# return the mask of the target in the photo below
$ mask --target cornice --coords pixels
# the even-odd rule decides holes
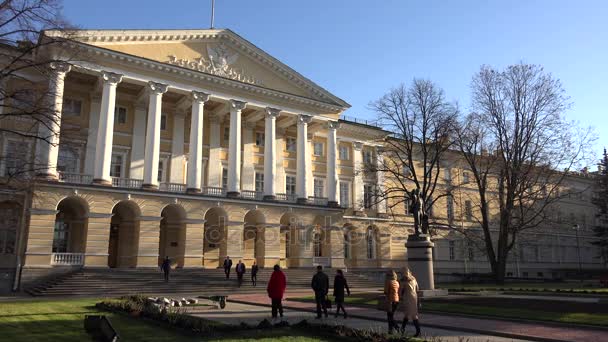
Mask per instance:
[[[274,71],[285,79],[294,84],[309,91],[315,95],[333,102],[336,107],[343,109],[350,108],[349,104],[291,68],[229,29],[208,29],[204,30],[78,30],[65,33],[58,31],[44,31],[45,36],[58,37],[69,35],[71,39],[79,42],[91,44],[108,43],[162,42],[193,41],[207,41],[215,39],[219,39],[227,41],[254,60]]]

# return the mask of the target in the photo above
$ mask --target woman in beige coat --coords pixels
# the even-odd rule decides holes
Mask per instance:
[[[416,330],[415,338],[420,335],[420,328],[418,318],[419,299],[418,298],[418,285],[415,278],[408,268],[403,269],[403,276],[400,287],[401,291],[401,309],[403,310],[404,314],[403,322],[401,328],[401,332],[405,334],[405,328],[408,320],[412,320]]]
[[[397,280],[397,274],[392,270],[387,272],[385,282],[384,289],[384,293],[386,296],[386,305],[388,325],[388,330],[389,334],[392,333],[393,329],[399,330],[398,324],[394,321],[394,313],[398,307],[399,301],[399,283]]]

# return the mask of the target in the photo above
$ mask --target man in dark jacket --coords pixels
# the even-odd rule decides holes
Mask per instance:
[[[224,270],[226,277],[226,279],[229,279],[231,268],[233,264],[231,258],[230,260],[229,256],[226,256],[226,259],[225,259],[223,264]]]
[[[170,260],[168,256],[166,256],[166,257],[163,261],[160,268],[164,273],[164,278],[165,282],[168,282],[169,280],[169,276],[171,268],[171,264]]]
[[[340,309],[342,309],[345,319],[348,317],[343,305],[344,303],[345,291],[350,297],[350,290],[347,283],[346,279],[343,274],[342,270],[336,270],[336,275],[334,281],[334,294],[336,309],[335,317],[339,317],[338,316]]]
[[[327,275],[322,271],[322,266],[318,265],[317,268],[317,272],[312,279],[311,286],[315,294],[315,298],[317,309],[317,319],[321,318],[321,309],[326,317],[328,317],[328,313],[326,305],[326,301],[329,288],[329,279]]]
[[[238,287],[241,287],[243,280],[244,273],[246,272],[246,268],[244,262],[243,264],[241,260],[239,260],[238,264],[237,262],[236,270],[238,282]]]
[[[257,285],[257,275],[259,268],[255,260],[254,261],[251,270],[251,276],[252,284],[255,288]]]

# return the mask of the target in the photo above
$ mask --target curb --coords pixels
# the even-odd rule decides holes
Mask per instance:
[[[567,340],[561,340],[541,337],[507,333],[470,328],[449,326],[440,324],[419,323],[423,327],[435,328],[454,331],[458,331],[481,334],[500,337],[526,340],[542,342],[567,342]],[[349,317],[381,322],[385,322],[385,319],[378,318],[355,314],[349,314]],[[251,302],[243,300],[238,300],[230,299],[226,301],[229,302],[267,307],[271,307],[271,305]],[[317,310],[298,308],[286,305],[282,308],[304,312],[315,313]]]

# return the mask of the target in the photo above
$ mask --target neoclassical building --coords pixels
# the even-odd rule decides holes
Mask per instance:
[[[27,189],[6,187],[0,194],[2,213],[0,232],[0,269],[17,269],[26,279],[79,267],[157,268],[160,259],[168,255],[180,267],[217,268],[226,256],[267,267],[278,263],[285,267],[311,267],[315,265],[355,268],[402,267],[406,261],[405,241],[413,226],[406,210],[387,210],[387,204],[371,200],[377,186],[385,181],[380,174],[359,171],[364,163],[375,163],[382,157],[379,141],[390,132],[360,121],[344,119],[341,115],[350,105],[230,30],[82,30],[65,42],[63,48],[77,56],[52,64],[51,78],[45,81],[54,96],[52,106],[62,117],[53,125],[36,128],[51,138],[51,142],[28,140],[6,131],[0,138],[0,150],[3,155],[0,174],[4,176],[30,162],[43,166],[25,174],[32,176]],[[575,232],[564,227],[543,233],[532,245],[532,257],[513,263],[510,272],[533,277],[550,277],[552,269],[575,268],[577,261],[571,250]],[[436,238],[435,265],[438,273],[487,272],[487,263],[455,236],[446,231]],[[436,203],[435,218],[448,220],[449,211],[472,229],[466,203]],[[586,228],[593,220],[594,210],[587,198],[566,204]],[[457,162],[447,167],[445,181],[467,173]],[[589,248],[585,248],[584,267],[602,267]],[[28,127],[26,120],[0,120],[0,124]],[[572,177],[575,184],[592,185],[587,177]],[[21,86],[17,79],[3,85],[8,90]],[[45,37],[57,37],[64,33],[47,30]],[[581,232],[581,239],[589,239],[588,229]]]

